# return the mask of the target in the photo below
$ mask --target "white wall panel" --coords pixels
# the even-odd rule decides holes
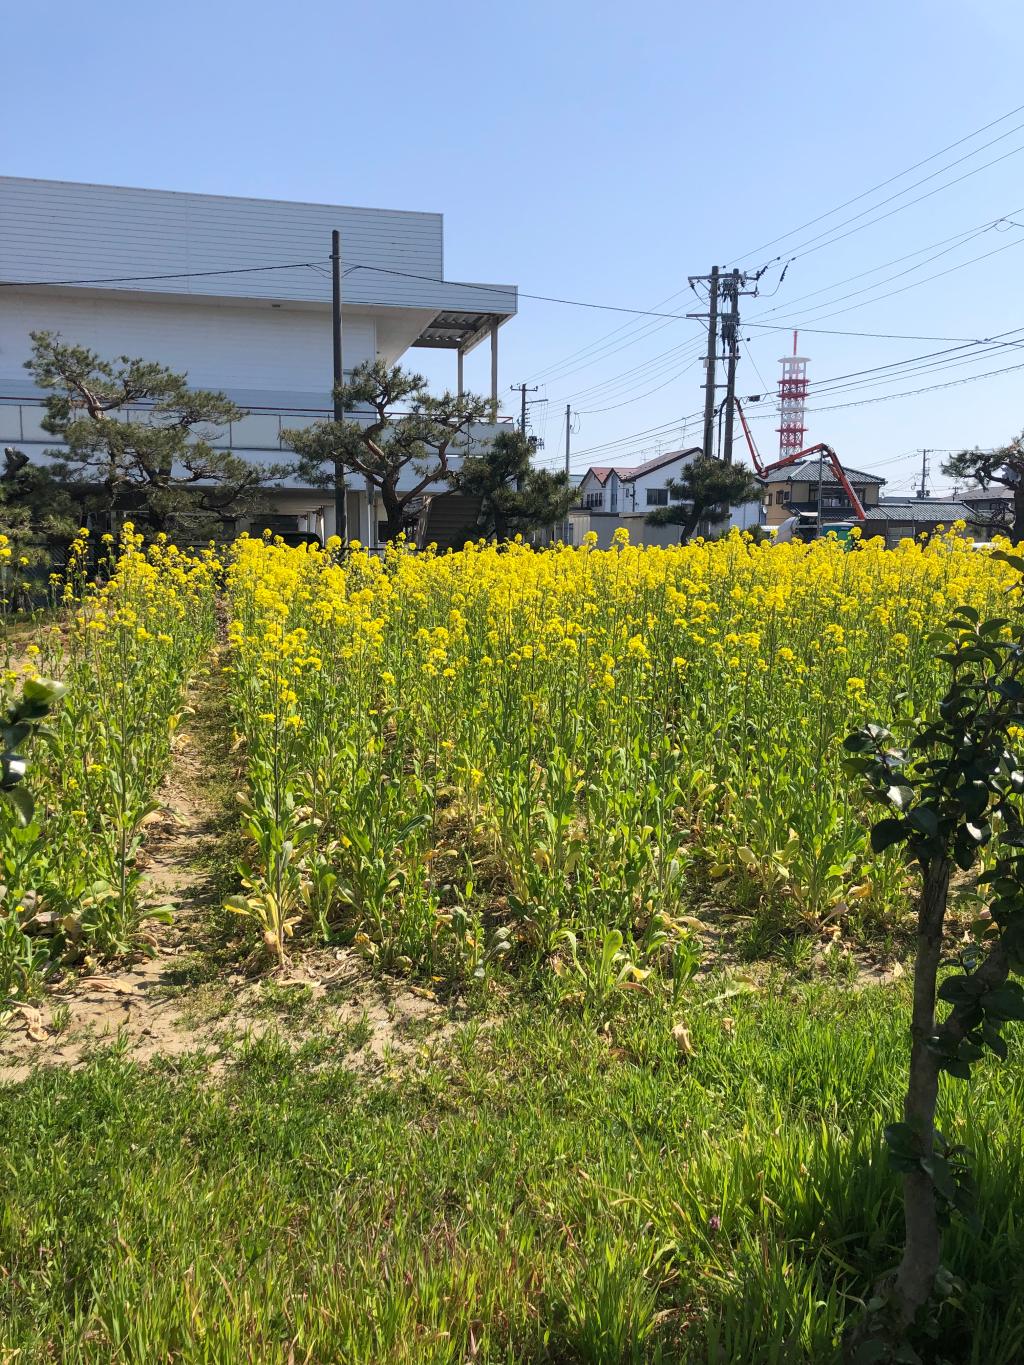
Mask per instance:
[[[246,391],[247,401],[254,406],[261,390],[272,396],[266,406],[280,406],[280,394],[306,395],[311,405],[326,406],[329,402],[331,375],[331,334],[329,313],[321,310],[157,299],[93,298],[11,289],[0,295],[0,396],[29,396],[34,389],[23,364],[31,352],[30,331],[59,331],[66,340],[87,345],[108,359],[123,354],[143,357],[186,372],[193,387]],[[346,370],[375,356],[375,332],[372,316],[345,318],[344,353]]]
[[[507,286],[454,286],[436,283],[443,277],[443,220],[440,214],[250,199],[0,176],[0,280],[42,281],[108,278],[108,289],[229,298],[287,299],[329,303],[332,289],[327,265],[333,229],[341,231],[345,300],[375,305],[515,312],[515,290]],[[242,272],[243,268],[286,265],[290,268]],[[129,281],[125,276],[183,276]],[[352,267],[372,266],[392,274]]]

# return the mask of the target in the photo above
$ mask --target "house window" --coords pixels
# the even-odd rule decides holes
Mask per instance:
[[[602,491],[590,491],[585,494],[584,501],[584,508],[589,509],[597,509],[602,508],[604,499]]]
[[[613,513],[618,511],[618,482],[614,481],[611,485],[610,492],[610,509]]]
[[[664,506],[668,504],[669,496],[667,488],[648,488],[646,491],[646,498],[647,506]]]
[[[784,505],[787,499],[787,495],[785,491],[779,491],[776,495],[776,505]]]
[[[671,501],[676,502],[682,501],[684,496],[682,492],[672,491],[671,490],[670,495]]]

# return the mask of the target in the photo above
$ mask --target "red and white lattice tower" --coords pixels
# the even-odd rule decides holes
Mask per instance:
[[[793,454],[803,449],[805,445],[805,410],[808,388],[807,370],[808,358],[797,355],[797,342],[798,332],[793,332],[793,354],[780,359],[782,371],[779,383],[780,437],[780,458]]]

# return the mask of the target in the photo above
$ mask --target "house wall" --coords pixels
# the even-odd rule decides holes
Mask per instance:
[[[665,489],[669,481],[679,478],[683,469],[691,462],[693,457],[689,456],[678,460],[650,472],[637,477],[624,486],[620,501],[620,511],[622,515],[641,514],[645,516],[654,507],[647,504],[647,489]]]

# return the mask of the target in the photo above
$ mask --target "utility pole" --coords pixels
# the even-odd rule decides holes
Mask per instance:
[[[524,383],[510,386],[511,391],[519,392],[521,396],[520,432],[525,437],[527,433],[527,411],[528,403],[527,394],[533,392],[537,392],[538,386],[528,386]]]
[[[567,403],[565,418],[566,425],[565,434],[565,473],[567,477],[570,475],[570,449],[571,427],[571,406]]]
[[[739,270],[734,269],[728,278],[723,290],[730,303],[730,310],[722,315],[721,329],[723,345],[727,352],[727,372],[724,444],[722,457],[727,464],[731,464],[732,460],[736,375],[738,356],[739,299],[741,279],[745,281]]]
[[[921,449],[922,460],[921,475],[921,484],[917,496],[920,499],[925,499],[927,495],[928,454],[930,452],[926,449]]]
[[[344,421],[344,410],[338,391],[343,382],[343,365],[341,300],[340,233],[335,229],[332,233],[331,261],[332,265],[332,329],[333,351],[333,416],[336,423]],[[344,466],[336,454],[334,464],[335,532],[344,543],[347,539],[347,519],[346,500],[347,490]]]
[[[510,386],[511,391],[518,391],[521,396],[520,432],[524,440],[527,439],[527,424],[528,406],[532,403],[547,403],[547,399],[528,400],[527,394],[537,392],[538,386],[528,386],[524,383]],[[521,480],[517,478],[516,483],[516,490],[521,491]]]
[[[819,451],[818,479],[817,484],[817,537],[820,538],[822,533],[822,497],[823,475],[823,452]]]
[[[739,357],[739,297],[745,293],[756,294],[757,289],[746,290],[747,275],[735,268],[723,278],[719,267],[715,265],[709,275],[689,277],[691,286],[701,281],[708,286],[708,314],[686,314],[692,318],[706,319],[708,324],[703,432],[703,451],[706,458],[714,455],[714,426],[716,414],[724,420],[724,437],[719,443],[725,448],[720,452],[726,463],[731,463],[733,437],[737,362]],[[716,404],[716,373],[719,330],[727,362],[726,398],[721,409]],[[720,314],[718,305],[720,293],[730,306]]]
[[[711,458],[713,450],[716,380],[716,369],[718,318],[719,268],[716,264],[708,277],[690,277],[691,286],[699,279],[707,281],[709,290],[708,335],[706,359],[705,394],[703,425],[703,456]],[[702,313],[688,316],[703,317]]]

